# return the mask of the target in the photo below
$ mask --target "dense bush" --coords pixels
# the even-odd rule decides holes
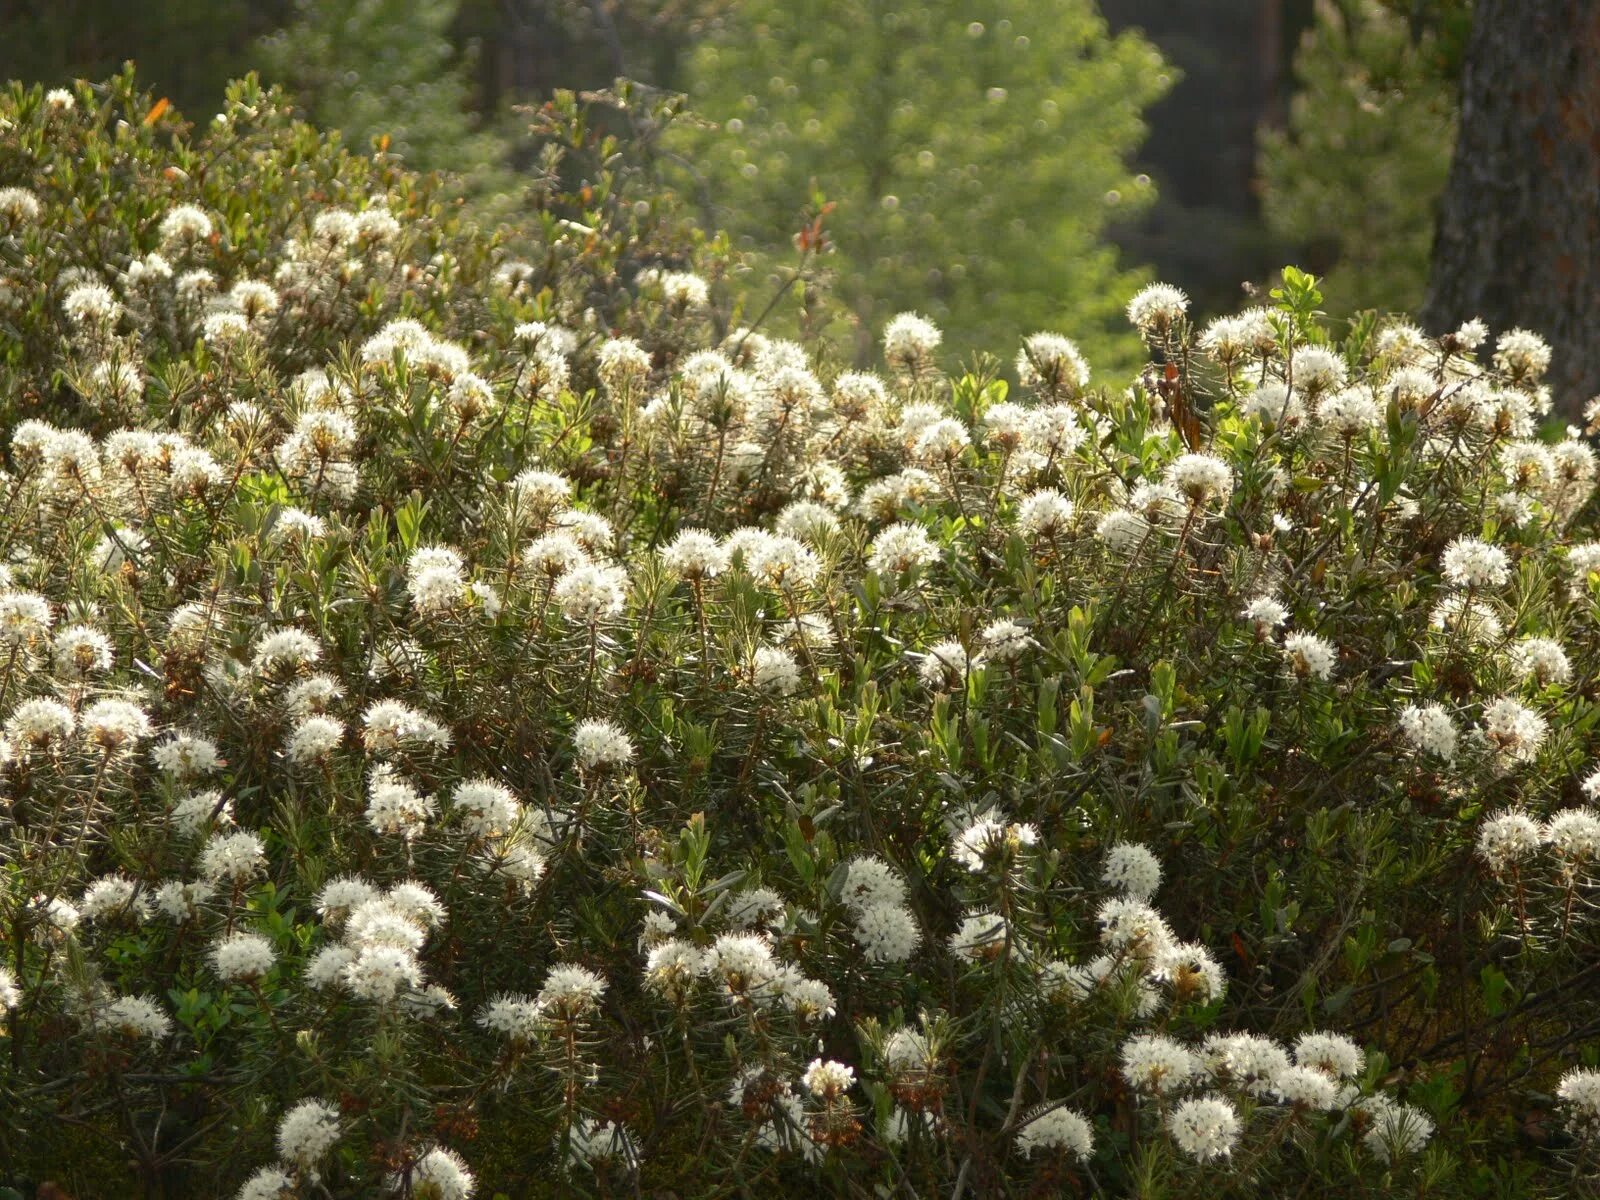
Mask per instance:
[[[77,1194],[324,1196],[891,1194],[1566,1195],[1592,1171],[1599,1116],[1592,914],[1600,818],[1592,808],[1600,548],[1590,537],[1595,457],[1579,431],[1543,436],[1545,348],[1532,334],[1467,327],[1437,342],[1404,325],[1329,330],[1313,280],[1292,270],[1271,305],[1194,329],[1175,290],[1148,288],[1128,308],[1153,362],[1130,387],[1102,385],[1062,335],[1027,335],[1011,379],[945,375],[935,326],[904,313],[883,328],[883,375],[813,373],[827,353],[735,328],[690,257],[644,260],[588,224],[552,214],[527,260],[456,222],[423,181],[328,145],[248,82],[199,138],[121,81],[68,94],[14,89],[0,107],[0,283],[7,469],[0,509],[0,720],[3,724],[0,1160],[17,1190],[49,1178]]]

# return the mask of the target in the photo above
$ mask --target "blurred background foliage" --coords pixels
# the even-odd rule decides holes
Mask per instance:
[[[1260,163],[1264,214],[1269,229],[1286,244],[1300,247],[1301,265],[1330,279],[1329,293],[1339,295],[1347,309],[1376,308],[1415,310],[1421,306],[1426,288],[1437,204],[1448,176],[1455,137],[1456,89],[1464,27],[1417,22],[1413,13],[1373,0],[1345,0],[1319,5],[1296,61],[1301,88],[1292,100],[1286,127],[1263,127]]]
[[[1454,134],[1455,86],[1470,18],[1467,0],[936,0],[912,6],[873,0],[175,0],[148,7],[100,0],[11,0],[0,76],[54,83],[105,76],[131,58],[145,83],[196,119],[218,107],[226,81],[253,69],[289,88],[316,123],[341,130],[355,150],[380,144],[414,167],[449,170],[479,218],[494,223],[544,211],[551,190],[549,146],[528,132],[557,91],[607,88],[620,76],[666,92],[686,92],[697,119],[662,144],[637,105],[594,133],[644,140],[653,188],[672,181],[702,224],[730,229],[753,295],[786,285],[804,256],[790,239],[810,225],[808,285],[826,283],[849,321],[874,323],[899,306],[925,308],[959,349],[1006,341],[1018,328],[1056,328],[1080,338],[1101,371],[1132,361],[1116,311],[1140,281],[1159,276],[1190,291],[1200,316],[1228,310],[1291,259],[1332,278],[1350,308],[1405,309],[1418,304]],[[566,154],[556,170],[571,176],[579,156]]]
[[[837,205],[825,227],[834,248],[834,290],[857,325],[858,358],[869,357],[877,328],[898,311],[919,309],[940,325],[958,354],[1007,344],[1025,329],[1070,330],[1096,362],[1132,366],[1140,352],[1120,309],[1147,276],[1127,270],[1102,235],[1110,216],[1147,202],[1150,182],[1129,165],[1143,134],[1142,112],[1170,86],[1172,71],[1148,40],[1132,30],[1111,37],[1092,0],[931,0],[913,7],[886,0],[743,0],[734,21],[696,48],[682,81],[697,112],[715,123],[686,147],[714,200],[714,216],[759,268],[796,257],[786,235],[803,225],[802,206]]]

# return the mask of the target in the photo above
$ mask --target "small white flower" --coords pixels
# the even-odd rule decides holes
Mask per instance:
[[[651,368],[651,356],[633,339],[624,337],[608,339],[597,352],[597,373],[607,389],[614,394],[625,392],[637,387],[648,378]]]
[[[778,966],[767,939],[757,934],[738,933],[720,935],[705,956],[705,968],[708,975],[721,981],[729,999],[750,998],[759,1001],[772,998],[778,973]]]
[[[1178,1147],[1197,1161],[1208,1162],[1229,1156],[1238,1141],[1241,1127],[1237,1112],[1231,1103],[1218,1096],[1206,1096],[1181,1101],[1169,1115],[1167,1125]]]
[[[218,976],[226,982],[247,981],[258,979],[272,969],[277,957],[271,943],[264,937],[244,932],[236,932],[214,943],[209,955],[212,966]]]
[[[799,664],[792,654],[780,648],[763,646],[755,650],[751,666],[751,679],[758,691],[778,696],[791,696],[798,690],[801,681]]]
[[[1396,1103],[1384,1097],[1374,1096],[1358,1105],[1371,1117],[1371,1124],[1362,1138],[1363,1144],[1380,1161],[1387,1164],[1419,1152],[1433,1134],[1435,1127],[1433,1122],[1422,1110],[1410,1105]]]
[[[831,508],[819,502],[808,500],[798,500],[787,505],[774,521],[774,528],[778,532],[816,544],[821,542],[840,529],[840,521]]]
[[[90,282],[78,284],[63,299],[63,311],[76,326],[99,326],[109,328],[119,320],[123,310],[122,306],[110,289],[103,284]]]
[[[480,778],[466,781],[457,786],[451,798],[452,808],[461,814],[462,829],[476,837],[497,837],[508,833],[515,824],[521,812],[521,805],[509,789],[489,779]]]
[[[125,1037],[156,1042],[164,1041],[172,1033],[173,1023],[153,996],[124,996],[96,1006],[91,1012],[91,1023],[98,1030],[117,1033]]]
[[[1145,335],[1166,335],[1188,311],[1189,299],[1182,290],[1164,283],[1155,283],[1147,286],[1132,297],[1127,306],[1127,318],[1133,326]]]
[[[1115,898],[1103,902],[1097,913],[1097,921],[1101,928],[1101,941],[1113,952],[1130,954],[1142,960],[1153,960],[1177,941],[1173,932],[1159,912],[1140,900],[1132,898]]]
[[[339,980],[358,998],[382,1004],[392,1003],[404,991],[417,989],[421,982],[421,969],[412,951],[391,945],[369,945],[360,948],[340,973]]]
[[[322,948],[307,962],[304,973],[305,984],[314,990],[324,990],[343,984],[346,969],[356,960],[356,950],[342,945],[333,945]]]
[[[437,805],[433,797],[421,795],[415,787],[389,770],[380,769],[375,771],[369,783],[367,804],[365,814],[368,825],[377,833],[400,836],[409,842],[419,836],[436,813]]]
[[[84,919],[107,924],[127,917],[137,922],[146,919],[150,911],[150,900],[137,881],[122,875],[113,874],[102,876],[90,883],[80,900],[79,909]]]
[[[1018,528],[1026,536],[1033,539],[1054,539],[1067,532],[1074,514],[1074,506],[1071,500],[1055,489],[1039,489],[1026,496],[1018,507]]]
[[[1503,333],[1497,341],[1494,359],[1495,365],[1521,383],[1535,383],[1545,374],[1552,360],[1551,347],[1537,333],[1524,329],[1512,329]]]
[[[604,767],[624,767],[632,761],[635,753],[632,741],[619,726],[609,720],[589,720],[581,723],[574,732],[573,741],[578,761],[583,768],[591,770]]]
[[[277,1132],[277,1146],[282,1159],[303,1168],[311,1168],[323,1158],[336,1142],[340,1134],[339,1111],[331,1105],[316,1099],[308,1099],[296,1105],[281,1117]]]
[[[1233,472],[1229,465],[1212,455],[1189,453],[1181,456],[1168,465],[1163,477],[1163,482],[1187,499],[1190,505],[1197,509],[1207,506],[1223,507],[1233,491]]]
[[[1002,619],[989,624],[979,633],[986,657],[999,662],[1009,662],[1015,660],[1028,648],[1037,645],[1026,627],[1009,620]]]
[[[264,845],[256,834],[246,831],[214,834],[202,851],[199,864],[200,873],[212,883],[238,886],[250,881],[264,870],[266,859]]]
[[[1454,721],[1446,709],[1438,703],[1429,702],[1422,705],[1408,705],[1400,712],[1399,725],[1402,735],[1417,751],[1433,755],[1447,762],[1453,761],[1456,755],[1459,733]]]
[[[169,881],[158,888],[155,895],[155,904],[158,911],[169,919],[180,923],[188,921],[199,915],[206,904],[213,898],[215,890],[211,884],[201,881],[186,883],[179,881]]]
[[[1273,637],[1278,629],[1288,620],[1289,614],[1288,609],[1278,601],[1268,596],[1260,596],[1249,602],[1241,613],[1242,618],[1252,623],[1258,640],[1264,641]]]
[[[1136,549],[1147,542],[1154,530],[1152,523],[1139,513],[1126,509],[1116,509],[1102,515],[1096,523],[1095,536],[1115,551],[1125,553]]]
[[[1552,684],[1564,684],[1571,680],[1572,670],[1568,656],[1559,642],[1549,638],[1527,637],[1514,643],[1509,652],[1512,669],[1525,680],[1541,686]]]
[[[439,750],[448,747],[451,741],[450,733],[443,725],[415,709],[399,701],[387,700],[371,704],[363,714],[362,742],[368,751],[380,755],[400,750]]]
[[[1089,366],[1074,342],[1060,334],[1041,332],[1026,337],[1015,364],[1020,385],[1051,398],[1076,396],[1088,385],[1090,374]]]
[[[1548,733],[1548,721],[1531,709],[1508,697],[1502,697],[1486,704],[1483,714],[1482,731],[1490,746],[1509,762],[1527,762],[1535,758]]]
[[[111,670],[114,658],[111,642],[103,633],[85,625],[74,625],[59,630],[53,639],[51,653],[57,674],[64,678],[81,681],[93,675],[103,674]],[[0,616],[0,644],[13,640],[6,627],[9,623],[4,616]],[[12,597],[13,593],[0,598],[0,605]]]
[[[524,1043],[531,1042],[536,1037],[540,1024],[540,1010],[531,998],[520,994],[502,994],[489,1001],[475,1018],[477,1024],[490,1031],[514,1042]]]
[[[629,1172],[636,1168],[640,1157],[640,1150],[632,1134],[620,1124],[583,1117],[570,1128],[569,1157],[574,1164],[594,1169],[604,1166]]]
[[[918,675],[923,684],[929,688],[952,691],[964,688],[967,672],[979,664],[970,658],[964,646],[956,641],[943,641],[930,646],[918,665]]]
[[[939,548],[922,525],[908,522],[901,522],[889,526],[881,532],[871,545],[867,559],[868,569],[882,575],[901,575],[938,562],[940,557]]]
[[[576,622],[589,623],[619,615],[625,606],[628,581],[626,573],[619,567],[585,563],[575,566],[559,579],[552,590],[551,597],[568,619]]]
[[[290,761],[299,764],[323,763],[343,742],[345,730],[343,724],[333,718],[321,715],[309,715],[299,721],[292,731],[285,750]]]
[[[1311,1067],[1289,1066],[1278,1071],[1272,1079],[1272,1090],[1286,1105],[1299,1109],[1314,1111],[1329,1111],[1336,1106],[1338,1099],[1338,1087],[1334,1080],[1324,1072]]]
[[[858,856],[847,863],[841,895],[842,902],[858,913],[882,905],[904,905],[908,896],[907,886],[899,874],[885,861],[875,856]]]
[[[885,358],[894,369],[909,374],[915,374],[929,364],[931,357],[942,341],[942,333],[933,323],[915,313],[907,312],[896,316],[885,327],[883,337]]]
[[[1263,1035],[1245,1034],[1213,1034],[1204,1041],[1199,1057],[1203,1074],[1215,1083],[1238,1088],[1257,1098],[1265,1098],[1273,1093],[1277,1079],[1285,1072],[1295,1068],[1288,1054],[1277,1042]]]
[[[1313,345],[1297,347],[1291,356],[1290,367],[1294,389],[1308,396],[1317,396],[1342,387],[1347,379],[1347,370],[1344,360],[1337,354],[1325,347]]]
[[[661,553],[663,565],[684,579],[691,581],[715,577],[727,569],[729,556],[712,535],[702,529],[683,529]]]
[[[907,961],[921,943],[921,932],[912,913],[905,906],[895,903],[878,903],[857,908],[853,928],[855,937],[866,957],[873,962],[895,963]]]
[[[971,437],[965,425],[960,421],[950,417],[941,417],[922,428],[912,441],[911,451],[917,461],[925,464],[952,463],[961,458],[971,443]]]
[[[1330,1033],[1309,1032],[1300,1036],[1292,1048],[1296,1064],[1317,1069],[1336,1079],[1347,1079],[1357,1077],[1365,1067],[1365,1053],[1350,1039],[1342,1035]]]
[[[692,944],[677,938],[670,938],[650,948],[644,974],[647,985],[672,1000],[681,1003],[693,988],[705,965],[704,956]]]
[[[206,738],[182,732],[175,732],[152,748],[150,755],[152,762],[160,769],[180,779],[186,780],[215,771],[221,766],[221,760],[214,742]]]
[[[407,1173],[391,1178],[391,1190],[425,1200],[470,1200],[476,1188],[476,1180],[463,1160],[451,1150],[435,1147],[418,1157]]]
[[[13,225],[19,225],[25,222],[36,220],[40,214],[41,206],[37,197],[32,191],[21,187],[0,187],[0,215]]]
[[[1477,844],[1478,855],[1497,873],[1501,873],[1537,853],[1544,841],[1544,829],[1524,811],[1514,809],[1497,814],[1485,820],[1480,828]]]
[[[837,1099],[853,1086],[855,1075],[853,1068],[838,1062],[819,1058],[812,1061],[802,1077],[802,1082],[808,1091],[821,1098],[831,1101]]]
[[[1543,838],[1566,864],[1569,870],[1600,858],[1600,814],[1590,808],[1573,808],[1564,810],[1550,818],[1544,829]]]
[[[998,810],[991,808],[973,817],[952,839],[952,856],[972,873],[980,872],[992,865],[1003,865],[1013,860],[1023,850],[1037,843],[1039,831],[1030,824],[1007,823]]]
[[[1068,403],[1045,404],[1027,411],[1025,427],[1032,448],[1047,457],[1054,458],[1072,454],[1090,438],[1092,432],[1080,422],[1077,411]]]
[[[1441,567],[1445,579],[1455,587],[1479,589],[1503,587],[1510,578],[1509,557],[1504,550],[1477,539],[1459,538],[1447,545],[1441,558]]]
[[[191,794],[176,801],[169,815],[170,820],[183,835],[192,835],[209,828],[212,824],[227,825],[233,822],[232,800],[224,800],[221,793],[213,790],[209,790]]]
[[[48,634],[54,619],[49,603],[44,597],[34,593],[7,591],[0,595],[0,644],[12,646],[25,646],[43,638]]]
[[[1283,644],[1283,652],[1286,666],[1293,675],[1301,679],[1327,680],[1332,676],[1337,659],[1337,650],[1330,642],[1316,635],[1304,633],[1286,635]]]
[[[1170,1094],[1183,1088],[1200,1069],[1199,1062],[1187,1048],[1170,1038],[1159,1035],[1139,1035],[1126,1041],[1120,1051],[1121,1073],[1129,1085],[1137,1091],[1149,1094]]]
[[[1028,1118],[1016,1135],[1018,1150],[1031,1157],[1043,1152],[1054,1151],[1072,1155],[1080,1161],[1087,1162],[1092,1155],[1093,1139],[1091,1127],[1081,1114],[1062,1105],[1045,1109]]]
[[[71,709],[57,701],[44,698],[33,698],[18,704],[6,721],[4,727],[7,740],[20,747],[31,750],[48,750],[58,748],[63,741],[71,735],[77,723]]]
[[[1109,850],[1101,879],[1109,886],[1119,888],[1133,899],[1146,901],[1156,892],[1162,879],[1162,869],[1155,855],[1145,845],[1133,843],[1117,843]]]
[[[950,949],[955,956],[975,962],[990,962],[1006,954],[1009,942],[1009,928],[1006,920],[994,912],[978,911],[966,915],[948,941]]]
[[[0,1011],[8,1011],[16,1008],[21,1001],[22,995],[10,970],[0,966]]]
[[[556,1019],[570,1022],[578,1020],[593,1013],[608,985],[601,977],[586,968],[570,964],[558,964],[551,969],[536,999],[536,1003],[540,1010]]]
[[[301,630],[290,627],[263,634],[256,644],[252,663],[256,671],[263,672],[297,669],[317,661],[321,655],[321,647],[312,636]]]
[[[1568,1128],[1579,1138],[1589,1142],[1600,1135],[1600,1070],[1574,1067],[1563,1075],[1556,1089],[1556,1095]]]
[[[142,708],[131,702],[113,698],[98,700],[86,709],[79,718],[80,728],[85,741],[109,754],[132,751],[140,741],[150,736],[152,728],[149,718]]]
[[[1385,414],[1371,388],[1363,385],[1342,388],[1324,397],[1315,409],[1316,422],[1339,438],[1352,440],[1381,427]]]

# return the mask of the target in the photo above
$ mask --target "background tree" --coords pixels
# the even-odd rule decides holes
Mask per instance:
[[[1020,329],[1059,328],[1080,338],[1093,358],[1126,357],[1131,343],[1113,329],[1122,306],[1143,276],[1122,266],[1102,235],[1109,219],[1146,203],[1151,188],[1136,178],[1127,160],[1145,131],[1141,114],[1170,84],[1170,72],[1155,49],[1136,32],[1112,36],[1090,0],[935,2],[913,7],[876,0],[751,0],[721,35],[696,48],[685,83],[697,110],[724,126],[694,147],[720,209],[716,217],[769,265],[789,260],[803,209],[820,194],[838,205],[830,221],[840,294],[861,326],[861,348],[885,318],[902,309],[919,308],[943,325],[955,350],[1009,343]]]
[[[1559,405],[1571,412],[1600,389],[1600,344],[1594,336],[1594,314],[1600,310],[1600,7],[1563,0],[1477,0],[1462,72],[1460,133],[1441,210],[1424,318],[1431,329],[1442,330],[1470,317],[1481,316],[1495,331],[1523,325],[1541,333],[1553,346],[1555,367],[1549,381]]]
[[[1299,250],[1298,261],[1335,281],[1329,289],[1349,308],[1414,309],[1423,297],[1434,233],[1435,210],[1448,173],[1455,123],[1458,47],[1450,29],[1420,28],[1376,0],[1325,0],[1294,61],[1300,87],[1291,105],[1287,129],[1263,128],[1260,159],[1264,213],[1272,233]]]
[[[458,40],[474,42],[481,48],[475,63],[478,90],[483,106],[490,109],[506,99],[546,96],[558,88],[579,89],[599,87],[620,76],[669,90],[678,87],[683,62],[693,45],[733,9],[737,0],[461,0],[454,29]]]
[[[473,48],[460,49],[450,40],[459,0],[296,0],[294,20],[261,43],[265,79],[286,84],[313,122],[338,129],[360,151],[376,136],[388,137],[388,150],[420,169],[450,168],[468,174],[468,184],[486,185],[506,147],[470,110],[474,99],[468,76]]]
[[[1294,256],[1263,220],[1257,161],[1258,129],[1282,127],[1296,80],[1289,64],[1311,19],[1312,0],[1190,0],[1180,5],[1164,0],[1101,0],[1100,6],[1112,29],[1139,28],[1178,70],[1176,84],[1146,114],[1151,134],[1135,156],[1135,165],[1155,179],[1156,202],[1134,220],[1118,223],[1110,235],[1132,261],[1150,263],[1160,278],[1187,290],[1200,314],[1233,310],[1241,300],[1241,280],[1261,281]]]

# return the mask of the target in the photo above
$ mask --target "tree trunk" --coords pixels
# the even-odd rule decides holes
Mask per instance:
[[[1441,333],[1476,315],[1496,333],[1515,326],[1535,330],[1551,343],[1555,356],[1548,378],[1558,410],[1570,415],[1600,390],[1600,4],[1592,0],[1475,0],[1472,29],[1463,67],[1459,135],[1436,234],[1430,283],[1422,319],[1432,332]]]

